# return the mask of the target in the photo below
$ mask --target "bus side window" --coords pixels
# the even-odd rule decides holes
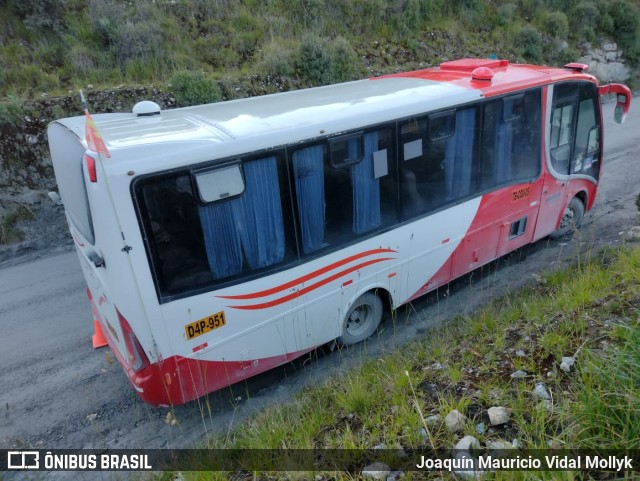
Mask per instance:
[[[541,163],[540,157],[541,135],[541,97],[539,88],[528,92],[490,101],[484,104],[483,118],[482,145],[479,175],[480,188],[484,190],[510,182],[525,181],[531,180],[539,175]]]
[[[354,235],[362,235],[375,231],[384,226],[392,225],[396,220],[395,210],[396,200],[395,182],[392,175],[395,171],[394,149],[390,127],[328,140],[328,148],[324,143],[298,149],[292,153],[292,162],[297,212],[303,253],[309,254],[326,247],[349,243],[354,239]],[[350,160],[341,163],[342,158]]]
[[[237,275],[244,270],[251,271],[275,265],[283,261],[285,254],[285,235],[276,155],[264,158],[243,161],[242,165],[245,185],[244,192],[238,197],[228,200],[222,200],[199,206],[199,211],[209,266],[215,279]]]
[[[455,116],[455,134],[446,140],[444,162],[446,201],[455,200],[466,197],[473,193],[476,189],[473,173],[476,162],[476,145],[477,105],[456,111]]]
[[[197,208],[192,193],[188,175],[181,175],[177,177],[170,177],[147,183],[142,190],[150,227],[149,237],[154,255],[154,268],[162,291],[169,292],[194,287],[199,284],[210,282],[212,278],[208,270],[202,239],[202,232],[198,218]]]
[[[444,188],[444,176],[443,167],[445,139],[433,142],[429,141],[427,117],[407,120],[399,126],[399,150],[401,154],[399,180],[401,211],[404,219],[412,218],[435,208],[438,204],[443,202]]]

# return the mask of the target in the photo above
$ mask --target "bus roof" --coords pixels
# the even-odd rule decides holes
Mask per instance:
[[[585,74],[589,66],[581,64],[569,64],[564,68],[560,68],[522,64],[511,64],[505,60],[468,58],[444,62],[437,67],[386,76],[381,78],[397,77],[410,78],[416,78],[434,81],[447,82],[464,88],[480,90],[487,97],[568,79],[576,80],[581,79],[596,82],[595,77]]]
[[[594,78],[579,71],[526,65],[512,65],[503,60],[479,59],[462,59],[443,63],[438,67],[364,80],[262,96],[163,111],[157,115],[141,116],[131,113],[95,114],[94,119],[111,153],[116,154],[118,150],[154,145],[156,149],[176,143],[184,150],[186,142],[218,146],[215,157],[238,154],[240,150],[258,150],[334,134],[391,120],[471,102],[480,98],[552,82],[569,77]],[[85,116],[58,120],[84,141]],[[487,69],[491,76],[489,80],[477,79],[478,69]],[[250,146],[233,140],[251,140]]]

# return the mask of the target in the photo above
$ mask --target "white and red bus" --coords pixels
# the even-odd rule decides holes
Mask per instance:
[[[616,121],[621,123],[632,101],[629,89],[619,84],[600,86],[584,64],[570,64],[563,68],[510,64],[504,60],[462,59],[419,71],[285,93],[165,111],[149,101],[135,105],[133,112],[95,115],[95,123],[111,155],[108,159],[87,148],[84,116],[58,120],[49,125],[49,141],[58,186],[86,280],[95,320],[142,400],[155,405],[179,405],[282,364],[333,340],[349,346],[375,333],[386,308],[391,310],[511,251],[549,235],[564,235],[592,208],[602,170],[601,94],[616,94]]]

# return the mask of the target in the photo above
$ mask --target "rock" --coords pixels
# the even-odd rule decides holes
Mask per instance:
[[[566,372],[570,372],[572,367],[575,363],[575,361],[574,357],[562,357],[562,361],[560,365],[560,369]]]
[[[484,434],[486,431],[486,427],[485,423],[481,422],[476,427],[476,432],[479,434]]]
[[[386,480],[389,475],[391,471],[389,466],[381,462],[377,462],[365,467],[361,473],[364,478],[367,479]]]
[[[459,477],[466,479],[471,479],[478,480],[482,478],[485,472],[479,468],[479,463],[478,459],[473,457],[468,451],[463,451],[456,453],[455,458],[460,465],[467,465],[467,462],[461,460],[470,460],[469,463],[473,467],[470,469],[453,469],[453,472]]]
[[[455,445],[455,449],[458,450],[469,451],[480,448],[480,443],[476,437],[470,435],[466,435]]]
[[[387,481],[395,481],[399,479],[404,478],[405,476],[404,472],[398,470],[398,471],[391,471],[387,477]]]
[[[628,241],[636,241],[640,240],[640,226],[633,226],[629,231],[625,232],[622,233],[624,239]]]
[[[491,425],[494,426],[504,424],[508,422],[510,414],[510,410],[504,407],[492,407],[488,409],[488,413]]]
[[[428,427],[435,427],[439,426],[442,422],[442,416],[438,415],[431,415],[426,418],[425,421]]]
[[[518,350],[515,352],[516,356],[521,357],[525,357],[526,355],[525,351],[523,350]]]
[[[465,416],[457,410],[454,409],[446,416],[444,421],[447,428],[450,432],[456,432],[462,430],[465,422],[466,422],[466,416]]]
[[[373,447],[374,450],[382,450],[387,449],[387,447],[385,443],[382,443]]]
[[[526,378],[527,374],[525,371],[519,370],[511,374],[511,378],[516,379],[522,379]]]
[[[419,433],[420,437],[424,439],[428,438],[428,434],[427,430],[423,427],[421,427],[419,431]]]
[[[500,450],[515,449],[515,447],[509,442],[505,440],[499,439],[497,440],[493,440],[487,441],[486,446],[488,449],[493,450]]]
[[[405,459],[409,457],[409,454],[402,448],[400,448],[396,450],[396,458],[401,459]]]
[[[585,63],[589,65],[590,69],[589,73],[598,77],[601,82],[624,81],[631,77],[631,69],[621,61],[621,53],[615,42],[604,41],[599,48],[588,48],[587,54],[578,60],[581,63]]]
[[[544,383],[540,382],[538,384],[537,382],[533,391],[533,394],[537,397],[544,400],[550,400],[551,396],[546,388]]]

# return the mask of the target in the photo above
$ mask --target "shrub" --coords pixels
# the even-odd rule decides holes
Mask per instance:
[[[171,80],[172,90],[178,106],[186,106],[216,102],[221,99],[220,91],[216,83],[201,72],[182,71],[174,74]]]
[[[123,21],[126,17],[124,3],[113,0],[88,0],[87,5],[87,12],[88,16],[91,20],[92,27],[101,40],[103,45],[110,48],[119,45],[122,37],[122,27]]]
[[[625,57],[632,63],[637,65],[640,61],[640,13],[639,8],[623,0],[615,0],[609,5],[608,14],[612,18],[613,28],[613,35],[617,42],[619,47],[623,50]]]
[[[18,229],[17,224],[22,221],[30,220],[36,217],[33,211],[25,205],[20,205],[0,219],[0,244],[10,244],[22,241],[23,239],[23,233]]]
[[[599,24],[600,12],[596,4],[592,2],[582,2],[576,6],[571,15],[573,31],[575,32],[579,39],[583,39],[591,42],[595,40],[595,32]]]
[[[301,41],[297,65],[299,70],[311,83],[321,85],[331,83],[333,78],[331,61],[326,41],[314,35],[307,35]]]
[[[539,62],[542,56],[543,44],[540,34],[536,28],[530,25],[526,25],[517,32],[515,40],[516,46],[519,50],[526,60],[533,62]]]
[[[289,48],[283,46],[281,41],[275,41],[265,46],[262,50],[262,59],[257,65],[257,71],[263,74],[279,77],[291,77],[295,72],[295,56],[293,51]]]
[[[347,40],[342,37],[338,37],[330,44],[330,50],[333,73],[333,80],[339,82],[348,81],[363,75],[363,66],[359,58]]]
[[[320,85],[349,80],[359,76],[363,71],[363,67],[355,52],[347,40],[341,37],[330,42],[315,36],[306,36],[301,42],[297,63],[298,69],[303,76],[313,84]]]
[[[513,3],[506,3],[497,8],[497,22],[499,25],[506,26],[512,24],[516,16],[517,8]]]
[[[563,39],[567,37],[569,29],[569,25],[567,17],[563,12],[555,11],[548,14],[544,20],[544,30],[551,35],[559,39]]]
[[[20,122],[22,118],[25,113],[25,109],[22,101],[16,100],[8,100],[10,101],[0,102],[0,126],[15,126]]]
[[[11,3],[16,12],[23,20],[26,27],[30,30],[37,32],[44,30],[48,30],[57,33],[61,33],[64,29],[64,22],[65,0],[19,0]]]

